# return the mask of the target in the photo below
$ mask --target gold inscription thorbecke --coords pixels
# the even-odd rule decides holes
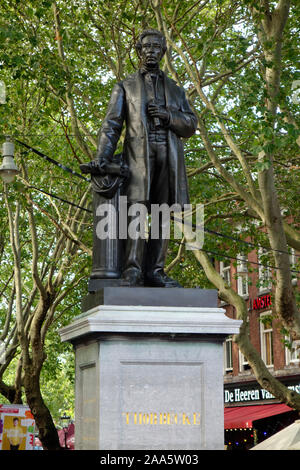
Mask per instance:
[[[183,413],[185,412],[178,413],[174,412],[152,412],[148,413],[142,412],[123,412],[122,414],[125,419],[126,425],[200,425],[200,412]]]

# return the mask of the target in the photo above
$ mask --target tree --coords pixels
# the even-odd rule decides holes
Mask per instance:
[[[80,283],[88,277],[89,254],[90,230],[84,231],[85,226],[90,227],[89,212],[80,208],[89,205],[89,187],[86,182],[79,183],[64,175],[58,176],[46,163],[39,164],[39,172],[36,171],[36,162],[29,153],[18,148],[16,157],[22,173],[17,182],[11,187],[3,186],[3,196],[5,205],[2,209],[1,230],[2,245],[1,250],[2,260],[1,264],[2,294],[1,302],[3,325],[1,339],[6,344],[6,360],[0,367],[0,392],[12,403],[21,403],[24,389],[26,400],[35,418],[41,440],[45,449],[55,449],[60,447],[56,430],[49,410],[45,403],[41,392],[40,379],[41,370],[47,358],[47,334],[54,323],[58,327],[81,310],[78,301],[74,302],[74,294],[79,298],[82,294]],[[41,88],[36,88],[36,82],[27,76],[14,79],[8,87],[8,104],[11,110],[10,117],[5,113],[5,127],[13,127],[19,139],[24,139],[25,135],[30,134],[33,126],[38,126],[41,133],[49,134],[57,116],[55,107],[48,106],[49,114],[53,113],[53,119],[49,115],[37,112],[43,99]],[[34,188],[50,190],[53,183],[64,194],[67,188],[70,193],[70,197],[79,207],[64,205]],[[14,357],[18,357],[14,383],[8,385],[3,378]],[[62,140],[55,145],[60,154],[60,162],[67,154],[67,149]],[[56,141],[48,139],[47,143],[52,149]],[[75,234],[80,233],[81,239]]]
[[[299,336],[299,313],[292,284],[289,256],[289,246],[299,249],[299,231],[281,214],[285,203],[281,206],[277,191],[276,158],[283,149],[295,156],[295,131],[297,116],[292,114],[293,108],[288,101],[289,84],[281,83],[281,71],[285,66],[294,67],[283,54],[292,43],[293,24],[289,32],[285,31],[290,9],[289,1],[269,2],[248,1],[246,6],[238,2],[217,2],[214,11],[204,2],[197,2],[184,12],[178,7],[176,16],[172,15],[164,1],[152,0],[152,6],[156,14],[157,23],[166,35],[170,46],[176,53],[192,86],[191,94],[198,117],[200,134],[206,151],[214,168],[230,190],[232,199],[247,210],[247,215],[260,221],[265,227],[276,270],[275,308],[284,326]],[[238,318],[244,320],[240,333],[235,339],[252,368],[260,384],[281,400],[299,410],[300,396],[286,389],[271,375],[249,340],[245,302],[229,287],[215,270],[206,253],[202,251],[194,251],[208,278],[218,288],[220,297],[235,306]],[[210,134],[212,127],[220,132],[219,140],[232,156],[221,160],[216,151],[216,143]],[[219,61],[218,73],[211,73],[214,51],[220,56],[221,49],[223,60]],[[232,17],[236,24],[241,23],[240,31],[232,31]],[[235,97],[232,92],[242,86],[241,80],[246,80],[245,85]],[[198,27],[190,28],[197,10]],[[234,96],[230,105],[225,106],[224,97]],[[200,18],[210,26],[204,31],[199,22]],[[229,169],[227,163],[230,157],[236,164]],[[180,26],[188,21],[190,33]],[[210,40],[205,42],[205,35],[210,30]],[[233,133],[243,129],[241,138]],[[249,113],[245,108],[245,104],[253,106]],[[255,123],[257,130],[255,135],[251,134]],[[200,42],[195,41],[195,30]],[[229,49],[231,64],[227,58]],[[280,85],[284,85],[285,89],[280,89]],[[224,200],[224,193],[219,200]],[[284,125],[288,119],[289,126]],[[233,213],[227,218],[232,219]],[[169,67],[170,74],[173,69]]]

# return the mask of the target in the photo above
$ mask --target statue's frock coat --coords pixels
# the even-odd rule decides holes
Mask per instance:
[[[97,153],[97,158],[104,159],[112,159],[125,121],[126,129],[123,152],[130,169],[130,178],[127,190],[128,201],[135,202],[149,201],[150,188],[149,183],[149,160],[146,107],[146,93],[143,78],[139,71],[114,86],[106,115],[99,133],[99,137]],[[197,120],[188,103],[183,89],[177,86],[173,80],[163,74],[165,92],[166,106],[170,114],[170,119],[167,130],[168,137],[169,189],[170,199],[169,204],[178,204],[182,206],[189,203],[188,186],[184,158],[183,144],[181,138],[187,138],[193,135],[196,129]]]

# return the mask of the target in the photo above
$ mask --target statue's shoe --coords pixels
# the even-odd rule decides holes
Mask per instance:
[[[145,285],[152,287],[179,288],[183,287],[176,281],[168,276],[161,270],[162,271],[158,271],[152,272],[147,274],[146,279]]]
[[[142,272],[136,268],[129,268],[123,272],[122,275],[122,285],[130,287],[139,287],[144,286],[143,277]]]

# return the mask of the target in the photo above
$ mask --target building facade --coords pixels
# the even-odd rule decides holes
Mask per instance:
[[[276,315],[272,302],[273,294],[274,272],[269,268],[270,262],[266,259],[267,255],[261,249],[257,252],[253,250],[247,255],[239,254],[235,262],[229,259],[217,263],[218,270],[227,283],[244,299],[248,306],[250,339],[255,348],[259,352],[269,371],[285,385],[300,393],[300,341],[292,341],[290,337],[286,335]],[[260,387],[246,359],[229,336],[224,343],[224,395],[225,417],[225,443],[227,449],[248,449],[290,424],[299,417],[298,413],[280,402],[266,390]],[[298,290],[300,286],[299,277],[299,254],[292,251],[290,257],[294,288]],[[228,316],[232,318],[236,317],[234,307],[220,301],[219,306],[225,309]]]

